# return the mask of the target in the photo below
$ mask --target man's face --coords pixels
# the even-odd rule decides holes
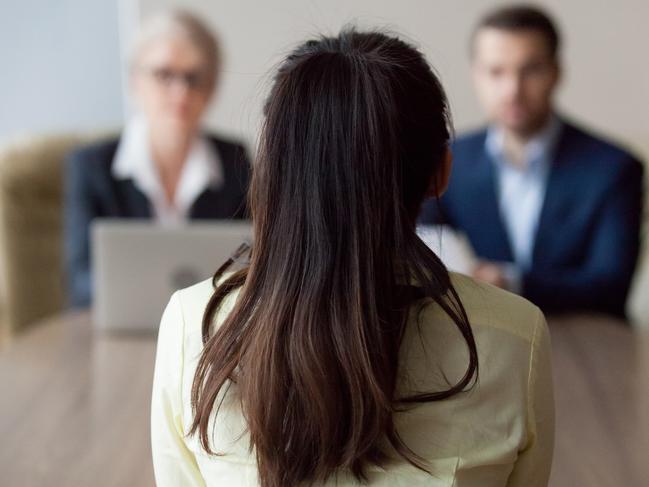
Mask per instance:
[[[476,33],[473,48],[473,76],[477,94],[491,122],[501,125],[505,129],[524,136],[531,135],[543,125],[552,109],[552,96],[559,79],[559,69],[556,61],[551,55],[545,39],[541,33],[533,30],[510,31],[493,28],[483,28]]]

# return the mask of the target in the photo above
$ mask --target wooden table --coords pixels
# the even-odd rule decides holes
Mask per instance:
[[[556,441],[551,486],[556,487],[649,487],[649,334],[604,317],[591,317],[581,316],[550,321],[552,340],[556,411]]]
[[[149,405],[155,344],[152,336],[113,336],[93,333],[87,313],[63,316],[37,327],[0,352],[0,485],[16,487],[153,486],[149,438]],[[607,318],[582,316],[551,321],[557,413],[557,437],[551,487],[649,487],[649,337]]]
[[[88,313],[65,316],[45,323],[19,338],[0,354],[0,485],[16,487],[92,487],[116,487],[149,486],[154,485],[149,434],[149,410],[156,339],[152,335],[120,337],[94,333]]]

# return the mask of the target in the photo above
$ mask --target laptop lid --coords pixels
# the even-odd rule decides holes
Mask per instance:
[[[173,292],[209,278],[236,250],[245,241],[251,242],[252,227],[249,222],[222,221],[192,222],[176,227],[166,227],[147,220],[121,220],[99,219],[93,222],[91,231],[93,266],[93,307],[92,312],[94,325],[102,330],[137,331],[156,331],[164,308]]]

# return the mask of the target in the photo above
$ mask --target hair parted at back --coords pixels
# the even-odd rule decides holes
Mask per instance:
[[[537,6],[529,4],[517,4],[504,6],[490,11],[479,21],[474,30],[471,40],[471,45],[473,46],[476,34],[481,30],[485,28],[491,28],[508,31],[535,31],[540,33],[545,39],[550,57],[557,58],[560,46],[560,35],[555,23],[551,18],[550,15]]]
[[[255,238],[247,267],[218,281],[203,318],[203,348],[192,386],[193,423],[189,433],[198,435],[204,449],[211,454],[210,413],[218,411],[217,395],[237,389],[262,487],[284,487],[327,480],[342,468],[363,480],[368,467],[401,458],[428,472],[428,465],[403,442],[394,424],[393,413],[406,404],[446,399],[469,387],[477,376],[477,352],[469,321],[444,265],[416,234],[416,217],[448,149],[451,125],[447,101],[441,85],[422,53],[396,36],[347,28],[337,36],[313,39],[296,48],[279,67],[266,104],[265,119],[249,194]],[[470,356],[463,378],[448,389],[399,398],[396,391],[399,352],[410,308],[434,302],[453,320],[466,341]],[[226,295],[239,289],[233,310],[218,327],[213,320]]]

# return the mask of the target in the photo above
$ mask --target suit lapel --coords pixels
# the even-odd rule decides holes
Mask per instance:
[[[484,235],[475,235],[475,240],[485,240],[485,256],[493,260],[512,261],[513,257],[510,241],[503,222],[498,202],[496,176],[493,162],[484,148],[483,144],[479,159],[471,175],[471,180],[472,191],[475,196],[473,200],[478,202],[479,206],[475,209],[478,220],[476,227]],[[489,226],[485,232],[485,223]]]
[[[189,214],[190,218],[195,219],[203,219],[226,218],[225,216],[220,214],[220,210],[223,206],[220,200],[221,200],[219,192],[212,188],[208,188],[200,194],[191,206]]]
[[[237,219],[245,217],[245,196],[248,179],[248,164],[242,151],[238,151],[235,146],[211,137],[212,142],[221,159],[224,179],[224,185],[217,189],[210,187],[200,194],[193,204],[190,210],[190,217],[198,219]]]
[[[118,194],[116,201],[119,206],[118,212],[122,217],[139,218],[145,218],[147,219],[152,217],[152,213],[149,201],[146,197],[135,185],[131,179],[116,180],[116,190]]]
[[[572,193],[569,189],[574,184],[572,172],[570,166],[570,128],[564,121],[562,131],[553,155],[544,198],[535,237],[532,258],[533,265],[543,263],[545,254],[551,241],[556,240],[556,235],[567,215],[570,204],[570,197]]]

